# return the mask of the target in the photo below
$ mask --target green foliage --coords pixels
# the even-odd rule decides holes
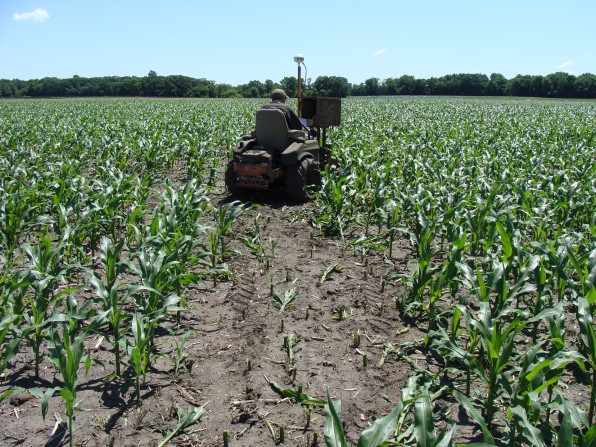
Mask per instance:
[[[596,106],[588,101],[563,102],[551,100],[412,98],[343,99],[342,126],[327,130],[337,165],[327,167],[314,206],[303,209],[306,217],[345,251],[350,247],[362,265],[368,253],[384,258],[383,287],[400,280],[408,290],[396,300],[404,318],[426,331],[425,349],[443,360],[446,380],[461,372],[462,381],[452,383],[456,400],[482,430],[485,443],[592,444],[593,438],[595,374],[593,317],[596,309],[596,202]],[[0,375],[12,375],[14,355],[28,344],[38,366],[50,347],[71,346],[84,331],[103,334],[114,352],[116,375],[123,378],[121,353],[125,353],[135,380],[138,402],[143,378],[158,349],[152,341],[157,329],[169,328],[174,311],[180,323],[189,285],[232,277],[227,262],[234,252],[234,224],[245,209],[239,202],[215,202],[220,168],[234,143],[254,124],[254,113],[264,100],[220,101],[59,100],[3,101],[0,105],[0,358]],[[488,79],[464,75],[435,80],[423,86],[410,77],[362,83],[367,92],[405,94],[481,88],[485,80],[496,95],[507,94],[507,81],[495,74]],[[412,420],[420,425],[419,437],[435,443],[446,442],[451,432],[434,432],[444,415],[435,413],[414,384],[403,398],[396,428],[405,444],[414,442]],[[589,402],[574,406],[563,397],[570,369],[592,388]],[[258,217],[241,242],[262,262],[269,261]],[[140,95],[154,88],[163,94],[173,86],[154,73],[146,78],[126,80]],[[569,87],[569,76],[542,77],[535,91],[555,95]],[[389,355],[407,357],[394,341],[365,348],[371,356],[383,346],[383,368]],[[256,81],[243,87],[242,94],[259,96],[273,85]],[[287,311],[296,294],[273,294],[277,307]],[[55,390],[39,391],[43,415]],[[329,280],[338,269],[333,262],[322,272],[321,281]],[[92,288],[95,298],[83,302],[80,288]],[[302,391],[290,390],[292,399],[310,401]],[[212,95],[208,83],[202,83],[194,93]],[[61,395],[67,403],[75,402],[73,389]],[[532,79],[516,79],[521,92]],[[346,318],[346,311],[340,307],[338,318]],[[288,356],[294,350],[288,338]]]

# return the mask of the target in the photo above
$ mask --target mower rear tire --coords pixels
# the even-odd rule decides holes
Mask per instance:
[[[300,202],[306,202],[315,198],[316,190],[320,187],[321,181],[321,175],[318,163],[312,157],[306,157],[294,166],[287,168],[285,182],[286,192],[291,198]]]
[[[225,173],[225,183],[228,190],[232,195],[237,195],[241,193],[242,189],[238,186],[237,179],[237,175],[234,169],[234,160],[231,160],[228,164]]]

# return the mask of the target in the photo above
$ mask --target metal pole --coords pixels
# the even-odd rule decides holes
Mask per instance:
[[[302,117],[301,110],[302,101],[301,80],[301,66],[299,62],[298,65],[298,77],[297,82],[298,80],[297,93],[297,99],[298,103],[297,112],[298,117]]]

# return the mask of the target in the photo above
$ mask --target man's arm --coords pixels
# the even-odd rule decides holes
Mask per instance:
[[[290,129],[295,130],[302,130],[303,126],[300,120],[297,115],[292,109],[288,107],[289,116],[290,120],[289,121],[289,125]]]

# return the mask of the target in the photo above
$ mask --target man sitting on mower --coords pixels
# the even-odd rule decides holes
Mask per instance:
[[[262,106],[262,109],[277,109],[281,110],[284,114],[290,130],[302,130],[303,126],[300,120],[294,111],[287,105],[285,103],[288,97],[283,89],[276,89],[272,91],[271,97],[272,101],[269,103]]]

